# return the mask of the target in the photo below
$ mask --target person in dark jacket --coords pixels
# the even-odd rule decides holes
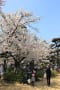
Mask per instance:
[[[47,84],[49,86],[50,86],[50,82],[51,76],[51,71],[50,66],[47,66],[46,72]]]

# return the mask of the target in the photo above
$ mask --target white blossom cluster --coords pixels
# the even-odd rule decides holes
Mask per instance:
[[[48,43],[47,42],[40,39],[34,35],[30,34],[27,27],[28,26],[32,23],[33,23],[39,20],[39,17],[35,17],[30,13],[23,10],[24,11],[18,11],[15,13],[10,13],[6,14],[1,11],[0,16],[0,25],[2,33],[1,32],[0,39],[0,54],[1,52],[10,51],[14,54],[18,54],[20,58],[21,57],[25,56],[26,57],[25,60],[29,60],[33,59],[37,61],[44,59],[48,59],[45,57],[49,56],[50,48]]]

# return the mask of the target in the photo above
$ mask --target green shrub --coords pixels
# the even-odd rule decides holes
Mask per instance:
[[[18,82],[22,82],[23,76],[23,74],[21,70],[17,73],[14,72],[13,68],[10,67],[7,71],[8,72],[5,72],[3,76],[5,81],[9,82],[13,82],[17,81]]]
[[[15,73],[13,72],[5,72],[3,78],[4,76],[4,80],[8,82],[12,82],[15,81],[16,77]]]
[[[53,70],[51,71],[52,77],[55,77],[56,76],[58,72],[55,70]]]
[[[20,72],[16,74],[16,81],[18,82],[22,82],[23,78],[23,74],[21,70]]]
[[[44,71],[42,70],[37,70],[36,76],[38,77],[36,78],[40,78],[41,76],[41,79],[44,75]]]

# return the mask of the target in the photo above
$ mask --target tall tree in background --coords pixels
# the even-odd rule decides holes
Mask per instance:
[[[19,62],[23,61],[21,60],[25,58],[22,58],[26,56],[26,47],[27,49],[26,45],[26,41],[28,37],[27,32],[28,32],[27,27],[28,25],[29,27],[30,23],[34,22],[40,19],[38,18],[34,18],[31,13],[29,13],[25,11],[16,11],[18,12],[11,14],[13,13],[9,14],[11,13],[8,14],[4,14],[2,11],[0,14],[2,18],[0,20],[0,25],[2,32],[2,38],[3,36],[1,43],[0,41],[1,45],[1,50],[4,52],[8,51],[12,52],[15,56],[14,57],[15,62],[17,58],[18,61],[19,59]]]
[[[51,52],[52,58],[54,60],[52,60],[56,66],[56,63],[59,67],[60,63],[60,38],[54,38],[53,37],[51,46],[52,50]]]
[[[40,19],[39,17],[35,17],[30,13],[26,11],[22,10],[20,10],[14,13],[9,13],[5,14],[1,9],[0,12],[0,18],[1,16],[0,21],[1,34],[0,37],[0,53],[2,53],[5,58],[5,55],[7,59],[9,56],[9,55],[14,58],[15,63],[18,62],[16,63],[20,63],[25,60],[32,60],[34,57],[35,61],[36,61],[44,59],[46,59],[46,58],[49,54],[49,44],[44,41],[39,39],[35,36],[31,34],[29,34],[28,27],[30,28],[30,27],[36,30],[36,28],[33,28],[31,25],[31,23],[33,23],[39,20]],[[1,3],[0,7],[2,5]]]
[[[49,44],[44,41],[39,39],[35,36],[31,34],[30,35],[27,27],[29,26],[30,28],[31,23],[33,23],[39,20],[39,19],[38,17],[34,17],[32,14],[28,12],[23,10],[24,11],[17,11],[16,13],[12,13],[4,14],[2,11],[0,14],[2,18],[0,18],[0,24],[2,35],[1,33],[0,42],[0,52],[4,52],[8,51],[12,52],[12,53],[14,57],[15,62],[16,60],[16,59],[20,61],[20,62],[23,61],[24,58],[27,58],[29,61],[29,57],[30,59],[34,58],[36,60],[42,60],[44,58],[49,55]]]

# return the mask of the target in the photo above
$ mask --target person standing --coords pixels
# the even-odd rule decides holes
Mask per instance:
[[[34,86],[35,82],[35,71],[33,69],[31,80],[32,86]]]
[[[50,86],[50,85],[51,73],[50,65],[48,65],[46,71],[46,75],[47,81],[47,85]]]

